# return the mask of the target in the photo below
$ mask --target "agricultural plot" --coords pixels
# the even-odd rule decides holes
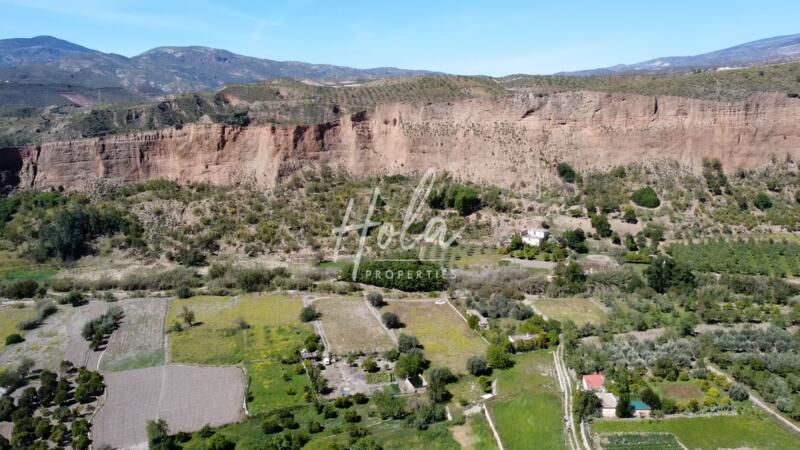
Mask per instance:
[[[469,329],[467,325],[449,304],[437,304],[433,301],[427,300],[390,300],[382,310],[393,312],[398,315],[405,326],[400,332],[416,336],[424,347],[425,356],[430,360],[433,366],[448,367],[456,373],[464,373],[466,361],[470,356],[481,355],[485,352],[486,344],[474,331]]]
[[[678,402],[676,403],[684,405],[693,399],[698,401],[702,401],[705,394],[697,385],[692,382],[686,381],[673,382],[657,385],[656,390],[659,394]]]
[[[794,241],[758,240],[749,239],[745,240],[727,241],[723,240],[684,244],[675,244],[668,247],[666,251],[679,262],[694,270],[698,271],[776,276],[800,276],[800,244]]]
[[[394,342],[375,315],[362,298],[333,297],[315,300],[314,305],[321,314],[321,323],[332,353],[342,355],[356,351],[367,353],[384,352],[394,347]]]
[[[573,321],[579,326],[589,323],[594,324],[599,324],[605,321],[607,314],[592,299],[584,298],[538,298],[531,301],[533,306],[548,318],[563,321],[568,319]]]
[[[682,450],[683,448],[673,433],[611,433],[598,436],[598,440],[603,450]]]
[[[58,272],[58,268],[54,265],[49,263],[40,264],[14,256],[6,252],[0,252],[0,281],[5,283],[19,280],[28,279],[40,282],[49,279]]]
[[[146,421],[161,418],[167,421],[171,432],[186,431],[196,431],[206,424],[219,425],[237,421],[241,418],[244,398],[243,372],[237,367],[195,367],[175,365],[164,366],[109,373],[104,376],[108,390],[106,399],[93,420],[92,437],[96,446],[109,445],[115,448],[129,448],[135,446],[146,446]]]
[[[509,450],[528,449],[532,443],[536,443],[536,449],[566,449],[563,421],[560,413],[562,409],[559,389],[554,375],[555,371],[552,353],[547,350],[516,355],[514,368],[498,372],[497,378],[498,396],[489,403],[489,409],[505,448]]]
[[[251,399],[248,403],[248,410],[250,414],[261,414],[272,410],[304,404],[304,387],[310,384],[308,377],[304,374],[299,374],[293,370],[293,366],[282,365],[276,361],[269,360],[246,363],[245,368],[248,379],[248,389]]]
[[[37,367],[56,370],[62,360],[68,360],[79,366],[96,367],[100,352],[90,352],[88,343],[80,334],[85,323],[105,313],[110,305],[105,302],[93,301],[79,307],[65,306],[59,306],[58,311],[47,319],[38,327],[24,333],[25,341],[21,343],[5,348],[0,357],[0,367],[13,367],[23,358],[30,358],[36,363]]]
[[[21,322],[32,318],[36,315],[33,306],[20,304],[19,306],[13,305],[4,306],[0,307],[0,351],[5,348],[5,337],[14,333],[24,334],[23,331],[18,330],[17,325]]]
[[[163,363],[164,355],[164,331],[163,326],[168,304],[167,299],[155,298],[151,299],[127,299],[117,303],[123,310],[124,316],[119,328],[113,334],[100,361],[99,367],[103,371],[116,371],[155,366]]]
[[[212,297],[205,296],[171,302],[167,315],[167,324],[181,323],[180,315],[184,305],[195,313],[196,324],[181,331],[169,333],[170,349],[170,361],[177,362],[216,365],[235,364],[243,361],[268,358],[277,351],[292,350],[297,341],[301,342],[309,328],[301,325],[298,318],[303,303],[297,297],[274,295],[266,296]],[[241,318],[247,324],[243,327],[238,322]]]
[[[715,450],[719,448],[750,448],[764,450],[780,450],[798,447],[798,438],[766,418],[757,417],[749,412],[741,415],[666,419],[661,421],[649,420],[607,420],[595,422],[592,428],[595,433],[634,433],[661,432],[674,434],[680,442],[690,449]]]

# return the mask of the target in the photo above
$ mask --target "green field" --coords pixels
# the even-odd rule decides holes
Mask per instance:
[[[11,334],[16,333],[23,333],[17,329],[17,324],[25,320],[32,319],[35,315],[35,311],[33,307],[27,306],[22,308],[14,306],[5,306],[0,309],[0,351],[5,347],[5,337]]]
[[[171,362],[189,363],[215,365],[235,364],[240,362],[267,358],[274,354],[293,350],[300,343],[311,329],[299,322],[298,315],[302,305],[300,298],[277,295],[264,296],[221,297],[201,296],[185,300],[175,300],[170,304],[167,320],[168,325],[180,320],[178,316],[184,306],[195,312],[197,324],[180,332],[173,332],[169,334]],[[244,319],[249,325],[249,329],[238,329],[235,322],[240,318]]]
[[[272,410],[301,404],[305,404],[303,388],[311,383],[305,374],[299,374],[294,371],[294,366],[288,365],[283,365],[276,361],[266,360],[267,361],[250,362],[245,364],[245,368],[248,378],[249,387],[248,392],[252,400],[248,401],[248,410],[250,414],[260,414]]]
[[[665,396],[677,402],[684,405],[693,399],[695,399],[701,402],[706,394],[693,382],[689,381],[677,381],[675,382],[667,382],[658,384],[654,387],[657,393],[662,396]]]
[[[425,356],[430,360],[433,366],[448,367],[456,373],[462,373],[466,371],[466,360],[471,356],[484,354],[487,345],[474,331],[470,329],[449,304],[437,304],[432,301],[408,300],[391,300],[381,310],[395,312],[406,326],[401,332],[416,336],[424,347]]]
[[[590,299],[586,298],[541,298],[533,300],[533,305],[540,311],[550,319],[561,321],[569,319],[581,326],[588,323],[599,324],[605,321],[607,315],[599,306]]]
[[[782,450],[796,447],[800,444],[800,440],[771,421],[751,414],[745,414],[736,416],[727,416],[684,418],[678,418],[658,421],[654,420],[617,420],[597,421],[593,426],[593,431],[598,433],[617,432],[662,432],[673,433],[681,443],[690,449],[714,450],[720,448],[750,448],[764,450]]]
[[[41,282],[50,278],[58,272],[58,268],[54,265],[49,263],[41,264],[25,259],[19,258],[4,252],[0,252],[0,283],[6,283],[18,280],[29,279]]]
[[[674,434],[668,433],[608,433],[600,436],[600,440],[603,450],[682,450],[683,448],[678,441]]]
[[[560,412],[562,407],[557,382],[551,374],[554,370],[552,353],[547,350],[516,355],[514,368],[497,372],[498,397],[489,403],[489,409],[505,448],[509,450],[530,449],[533,442],[537,449],[565,449],[563,420]]]

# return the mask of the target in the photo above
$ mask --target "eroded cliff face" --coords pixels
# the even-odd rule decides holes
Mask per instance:
[[[698,172],[704,158],[720,158],[726,170],[765,165],[775,158],[800,157],[800,100],[776,94],[756,96],[744,102],[722,103],[672,97],[652,97],[591,92],[567,92],[548,95],[524,94],[495,100],[481,99],[439,104],[385,104],[370,112],[354,114],[336,122],[307,126],[253,126],[244,128],[201,124],[150,132],[53,143],[23,148],[19,179],[21,188],[63,187],[77,190],[99,179],[121,183],[163,178],[184,182],[208,182],[216,184],[249,183],[268,188],[298,169],[323,163],[344,168],[354,175],[419,172],[432,168],[449,171],[458,178],[507,186],[521,182],[535,184],[552,179],[556,162],[566,161],[581,169],[611,167],[622,164],[671,160]]]

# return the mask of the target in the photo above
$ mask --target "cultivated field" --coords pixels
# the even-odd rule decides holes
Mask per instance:
[[[536,444],[536,449],[566,449],[562,416],[560,412],[562,408],[558,385],[554,375],[555,371],[552,353],[548,351],[540,351],[516,355],[514,367],[497,373],[497,382],[498,396],[489,403],[489,409],[505,448],[509,450],[529,449],[532,442]]]
[[[569,319],[573,321],[579,326],[589,323],[596,324],[602,323],[606,319],[606,314],[593,300],[586,298],[538,298],[532,300],[530,303],[550,319],[562,321]]]
[[[237,367],[195,367],[175,365],[131,370],[106,374],[107,396],[105,402],[93,420],[92,437],[96,446],[105,444],[115,447],[128,447],[143,443],[147,440],[146,421],[161,418],[166,420],[171,432],[184,431],[196,431],[206,424],[217,425],[238,421],[241,417],[244,398],[243,372]]]
[[[603,450],[682,450],[683,448],[673,433],[610,433],[600,436],[599,440]]]
[[[78,307],[60,305],[56,313],[46,319],[38,328],[25,332],[25,342],[6,348],[0,356],[0,366],[5,367],[14,366],[24,357],[33,359],[38,367],[54,370],[58,368],[61,361],[66,359],[79,366],[85,365],[90,368],[95,368],[101,352],[90,352],[88,343],[81,335],[82,326],[90,320],[105,313],[110,305],[105,302],[93,301]]]
[[[380,310],[397,313],[406,327],[397,331],[416,336],[424,347],[425,356],[430,360],[433,366],[441,366],[448,367],[456,373],[464,373],[466,360],[471,356],[484,354],[486,347],[484,341],[473,331],[469,329],[467,325],[449,304],[437,304],[432,300],[389,300],[387,305]]]
[[[14,333],[25,334],[25,332],[17,329],[17,324],[28,319],[35,317],[35,311],[33,306],[19,304],[21,305],[9,305],[0,307],[0,351],[5,348],[5,337]]]
[[[656,387],[656,391],[680,404],[684,404],[684,405],[693,399],[700,401],[702,401],[705,394],[697,385],[690,381],[679,381],[677,382],[665,383]]]
[[[281,408],[304,404],[304,387],[310,384],[308,377],[304,374],[299,374],[294,371],[294,365],[283,365],[276,361],[268,360],[246,363],[245,365],[249,386],[249,393],[248,410],[250,414],[258,414]]]
[[[609,432],[664,432],[673,433],[688,449],[714,450],[720,448],[750,448],[764,450],[782,450],[797,447],[797,438],[771,421],[747,413],[742,415],[667,419],[659,421],[651,420],[633,420],[625,421],[615,420],[597,421],[592,427],[594,432],[602,433]]]
[[[309,328],[301,325],[298,318],[303,302],[297,297],[277,295],[257,296],[247,296],[235,297],[216,297],[204,296],[183,300],[175,300],[170,303],[167,319],[167,326],[175,322],[180,322],[179,314],[184,306],[195,312],[197,324],[180,332],[170,332],[170,361],[177,362],[218,365],[233,364],[248,360],[263,359],[274,353],[275,344],[288,340],[295,342],[298,336],[302,343],[302,336]],[[237,325],[237,319],[243,319],[250,328],[243,329]]]
[[[320,320],[326,337],[330,346],[329,350],[334,354],[342,355],[355,351],[368,353],[388,351],[396,345],[363,298],[340,297],[316,299],[313,304],[322,315]]]
[[[100,360],[100,369],[104,371],[116,371],[155,366],[163,363],[164,341],[164,329],[163,325],[168,303],[168,299],[158,298],[151,299],[127,299],[117,303],[124,310],[124,317],[118,329],[114,331],[106,349]]]

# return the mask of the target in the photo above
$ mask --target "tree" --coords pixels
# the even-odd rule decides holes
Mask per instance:
[[[395,373],[398,378],[412,378],[422,373],[425,362],[424,358],[421,352],[414,352],[409,354],[404,354],[400,356],[395,364]]]
[[[754,201],[754,205],[760,210],[764,210],[768,209],[772,207],[772,202],[768,194],[763,192],[759,192],[756,196]]]
[[[367,299],[371,305],[377,308],[384,306],[386,304],[383,297],[382,293],[378,291],[372,291],[367,294]]]
[[[490,370],[487,362],[485,358],[480,356],[473,356],[467,359],[466,365],[467,371],[471,374],[475,376],[486,375]]]
[[[513,367],[513,360],[506,345],[498,344],[491,344],[486,351],[486,360],[489,366],[494,369],[503,369]]]
[[[729,391],[729,395],[732,400],[737,401],[743,401],[749,399],[749,394],[745,386],[739,383],[735,383],[731,387]]]
[[[215,433],[212,437],[207,440],[205,448],[208,450],[233,450],[235,447],[235,443],[229,440],[223,435],[219,433]]]
[[[400,419],[406,415],[404,399],[394,396],[389,388],[387,387],[382,391],[374,393],[371,400],[382,420],[393,419]]]
[[[611,236],[613,231],[607,218],[606,214],[596,214],[591,216],[591,221],[592,225],[595,229],[598,235],[603,238]]]
[[[461,216],[467,216],[479,210],[481,206],[481,201],[477,193],[473,188],[467,187],[461,187],[456,194],[454,202],[454,208],[458,211]]]
[[[179,318],[180,318],[190,327],[192,327],[195,321],[195,313],[187,307],[183,305],[182,310],[183,311],[179,314]]]
[[[370,373],[377,372],[379,369],[377,365],[374,360],[370,357],[366,357],[362,363],[362,369],[365,371]]]
[[[7,346],[23,342],[25,340],[24,339],[20,334],[16,333],[12,333],[5,338],[5,345]]]
[[[633,193],[631,198],[633,202],[642,207],[651,208],[657,208],[660,204],[660,200],[656,192],[651,187],[647,186],[637,190]]]
[[[555,273],[554,284],[559,290],[561,292],[568,294],[576,294],[582,292],[585,288],[586,276],[581,266],[576,261],[571,261],[566,265],[560,263],[556,266]]]
[[[593,391],[584,391],[580,390],[576,392],[573,402],[573,411],[580,421],[584,420],[590,417],[597,415],[597,411],[602,407],[602,402]]]
[[[573,183],[577,180],[577,175],[575,171],[572,166],[564,162],[562,162],[557,165],[557,172],[559,177],[564,181],[568,183]]]
[[[588,248],[585,242],[585,234],[583,230],[579,228],[572,230],[568,230],[563,233],[561,237],[564,241],[566,246],[571,249],[579,253],[584,253],[588,252]]]
[[[448,368],[433,368],[428,373],[428,392],[430,400],[436,403],[446,403],[452,396],[446,389],[446,384],[453,382],[456,378]]]
[[[169,435],[169,429],[166,421],[162,419],[159,419],[155,421],[147,421],[147,432],[149,447],[152,450],[169,450],[172,446],[172,441]]]
[[[398,315],[394,313],[390,312],[384,312],[381,317],[384,324],[388,328],[392,329],[401,328],[403,325]]]
[[[632,413],[630,405],[630,397],[628,391],[623,391],[625,392],[620,393],[617,404],[615,412],[618,418],[627,418],[632,417]]]
[[[312,304],[303,308],[300,313],[299,317],[302,322],[311,322],[317,320],[321,315],[315,308]]]
[[[629,205],[627,205],[623,207],[623,221],[634,224],[638,222],[638,221],[635,210]]]
[[[399,352],[404,353],[408,353],[415,349],[419,348],[420,346],[419,340],[414,336],[401,333],[398,339],[398,348]]]
[[[654,410],[661,410],[661,400],[657,393],[649,387],[645,387],[638,393],[642,401],[650,406]]]
[[[695,277],[688,268],[678,265],[674,259],[663,256],[658,256],[651,261],[651,263],[645,271],[649,284],[656,292],[663,293],[674,287],[693,287],[695,284]]]

